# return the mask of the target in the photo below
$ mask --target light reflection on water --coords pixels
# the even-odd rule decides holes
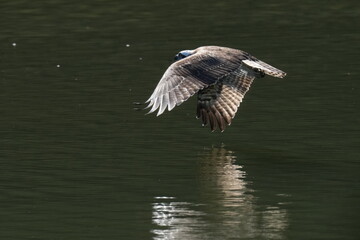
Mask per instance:
[[[247,175],[242,166],[238,164],[234,152],[225,149],[224,147],[207,150],[199,157],[199,173],[200,197],[206,199],[206,204],[199,202],[184,202],[179,200],[174,196],[161,196],[155,197],[152,207],[152,219],[155,226],[152,232],[155,240],[166,239],[205,239],[221,237],[232,238],[246,238],[263,237],[267,239],[285,239],[284,234],[288,227],[288,214],[286,210],[279,207],[268,205],[261,209],[256,205],[257,199],[253,194],[254,191],[249,186],[250,182],[246,179]]]
[[[155,229],[152,231],[155,235],[154,239],[158,240],[163,239],[194,239],[195,229],[201,229],[206,222],[199,217],[204,216],[205,213],[191,209],[195,205],[190,203],[184,202],[157,202],[153,204],[153,223],[157,225],[158,229]]]

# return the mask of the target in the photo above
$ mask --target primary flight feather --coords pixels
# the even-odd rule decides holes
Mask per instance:
[[[268,75],[281,78],[285,77],[286,73],[258,59],[243,51],[230,48],[214,46],[204,46],[193,50],[184,50],[178,53],[175,57],[175,62],[168,67],[149,99],[147,108],[151,107],[150,114],[158,109],[157,117],[162,114],[166,108],[170,111],[176,106],[178,106],[196,93],[198,97],[196,117],[201,119],[204,126],[209,124],[213,132],[218,128],[223,132],[227,124],[230,125],[244,96],[249,89],[252,82],[255,78],[260,78]]]

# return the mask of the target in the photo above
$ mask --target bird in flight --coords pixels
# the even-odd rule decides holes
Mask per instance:
[[[149,99],[145,102],[150,104],[146,107],[151,109],[150,114],[158,109],[157,117],[162,114],[166,108],[170,111],[176,106],[178,106],[196,93],[197,93],[197,110],[196,114],[197,118],[201,119],[203,126],[210,125],[212,132],[218,128],[224,132],[226,125],[230,125],[246,93],[249,89],[251,84],[255,78],[261,78],[267,75],[280,78],[285,77],[286,73],[254,57],[248,53],[241,50],[224,47],[214,46],[204,46],[191,50],[184,50],[179,52],[175,57],[175,62],[171,64],[165,72]]]

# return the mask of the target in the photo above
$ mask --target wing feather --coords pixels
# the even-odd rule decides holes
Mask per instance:
[[[234,118],[239,106],[250,87],[252,82],[256,76],[256,72],[246,67],[241,66],[229,76],[228,76],[211,86],[199,91],[198,96],[197,113],[197,117],[201,119],[204,125],[208,124],[205,120],[209,119],[211,131],[215,131],[218,127],[221,131],[225,131],[226,124],[230,125],[233,118]],[[216,121],[213,120],[215,116]]]
[[[176,92],[174,91],[170,91],[169,94],[169,98],[168,111],[171,111],[176,105],[177,99]]]
[[[162,94],[161,102],[159,108],[159,112],[158,110],[157,116],[158,116],[164,112],[169,103],[169,96],[168,94],[164,94],[163,96]]]

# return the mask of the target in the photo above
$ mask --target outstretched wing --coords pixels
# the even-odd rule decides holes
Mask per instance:
[[[249,89],[255,77],[262,76],[260,73],[242,65],[235,71],[215,84],[202,90],[198,94],[197,115],[202,121],[203,125],[207,125],[209,122],[212,132],[218,128],[223,132],[227,124],[230,125],[246,93]]]
[[[246,57],[241,54],[234,55],[222,54],[213,54],[205,49],[203,48],[196,49],[192,55],[174,63],[167,69],[151,96],[147,101],[150,104],[146,107],[148,108],[152,107],[149,113],[151,113],[159,109],[157,116],[158,116],[164,112],[167,107],[169,111],[171,110],[185,101],[190,97],[200,90],[205,88],[215,83],[220,79],[221,79],[235,71]]]

